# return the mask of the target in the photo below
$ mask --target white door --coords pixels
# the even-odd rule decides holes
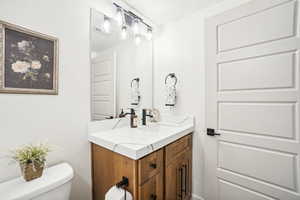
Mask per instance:
[[[253,0],[246,4],[206,20],[206,60],[207,94],[206,127],[214,129],[220,136],[205,136],[205,142],[206,146],[205,191],[206,200],[300,200],[300,163],[299,159],[300,147],[299,122],[300,118],[299,91],[300,86],[299,77],[299,52],[300,42],[299,37],[298,0]]]
[[[104,53],[99,55],[92,59],[92,94],[91,98],[92,106],[91,104],[92,114],[92,120],[101,120],[112,117],[115,117],[116,113],[116,92],[115,75],[116,57],[115,53]]]

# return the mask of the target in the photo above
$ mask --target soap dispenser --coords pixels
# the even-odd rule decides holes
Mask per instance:
[[[138,118],[133,108],[131,108],[130,121],[130,127],[133,128],[137,128],[138,124]]]

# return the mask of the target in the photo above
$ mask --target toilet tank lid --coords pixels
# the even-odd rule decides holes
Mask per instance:
[[[54,189],[70,181],[73,177],[74,172],[70,165],[66,163],[62,163],[48,168],[43,171],[43,176],[37,179],[27,182],[21,177],[1,183],[0,184],[0,189],[1,199],[10,200],[21,200],[30,199],[37,196]]]

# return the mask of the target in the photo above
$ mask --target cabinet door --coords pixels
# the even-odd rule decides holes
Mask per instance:
[[[192,181],[192,153],[190,149],[188,149],[184,151],[176,158],[166,166],[165,177],[165,194],[166,200],[189,200],[191,197]]]
[[[138,186],[137,181],[137,161],[133,160],[121,155],[106,149],[92,143],[91,149],[92,147],[92,161],[93,193],[93,200],[104,200],[106,192],[114,185],[120,181],[121,181],[123,176],[128,177],[130,185],[129,183],[128,191],[133,194],[134,199],[137,199]]]
[[[183,192],[183,168],[182,168],[184,157],[184,153],[182,153],[175,159],[173,159],[171,163],[170,163],[166,166],[165,177],[165,194],[166,200],[183,200],[182,196]]]
[[[166,165],[165,174],[165,199],[168,200],[181,200],[179,189],[180,189],[180,178],[179,174],[180,167],[178,163],[178,162],[177,158],[176,160],[172,160],[174,161],[167,166]]]
[[[181,185],[182,193],[182,199],[185,200],[189,200],[191,199],[192,187],[192,150],[188,149],[184,154],[184,158],[181,166],[182,170],[182,187]]]
[[[139,200],[163,200],[163,177],[162,173],[158,173],[158,174],[154,176],[146,182],[143,185],[139,186]]]

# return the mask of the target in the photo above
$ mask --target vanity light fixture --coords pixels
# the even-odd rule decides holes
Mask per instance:
[[[126,25],[123,25],[121,31],[121,39],[123,40],[127,39],[128,34],[127,27]]]
[[[120,27],[121,25],[121,39],[126,39],[130,35],[128,34],[133,35],[135,44],[138,45],[140,44],[143,38],[145,38],[148,40],[152,40],[153,34],[153,29],[151,26],[144,22],[142,18],[138,16],[134,13],[129,10],[127,10],[115,3],[113,3],[116,9],[116,15],[114,18],[117,22]],[[109,20],[107,17],[107,21],[109,22]],[[108,32],[107,32],[104,28],[105,32],[110,33]],[[104,22],[108,24],[106,21]],[[110,30],[110,26],[109,24],[109,28]]]
[[[116,16],[115,17],[117,22],[119,26],[122,26],[123,24],[123,11],[121,7],[117,7],[116,14]]]
[[[103,29],[105,33],[110,33],[111,25],[110,19],[106,16],[104,16]]]

